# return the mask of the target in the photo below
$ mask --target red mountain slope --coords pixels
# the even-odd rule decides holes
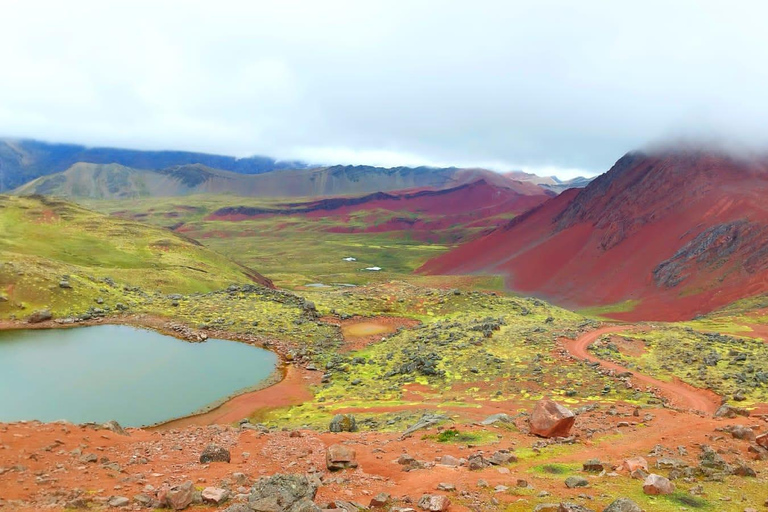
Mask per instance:
[[[286,203],[274,208],[259,208],[240,206],[222,208],[212,213],[207,219],[237,221],[268,215],[301,215],[311,218],[329,218],[337,222],[327,230],[333,232],[375,232],[408,231],[419,239],[429,240],[441,237],[433,232],[456,227],[461,231],[465,228],[479,228],[496,227],[507,222],[511,215],[516,215],[537,207],[552,197],[553,193],[532,184],[502,180],[503,186],[490,183],[484,178],[474,182],[443,190],[408,190],[391,193],[380,192],[359,197],[336,197],[297,203]],[[358,220],[353,223],[348,222],[353,215]]]
[[[748,159],[698,151],[654,153],[630,153],[619,160],[612,169],[584,189],[568,191],[488,235],[430,261],[419,270],[426,273],[500,273],[506,275],[509,288],[538,295],[571,307],[611,305],[630,300],[639,301],[631,311],[611,314],[615,318],[671,320],[690,318],[744,297],[768,291],[768,159]]]

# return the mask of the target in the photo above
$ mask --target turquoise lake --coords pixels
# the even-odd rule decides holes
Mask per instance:
[[[103,325],[68,329],[0,331],[0,422],[27,420],[53,421],[63,419],[76,423],[116,421],[125,426],[143,426],[190,414],[229,395],[257,385],[269,377],[276,368],[277,356],[269,351],[234,341],[211,339],[203,343],[189,343],[152,331],[125,326]]]

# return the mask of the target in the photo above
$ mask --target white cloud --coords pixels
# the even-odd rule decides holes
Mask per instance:
[[[477,2],[409,1],[181,2],[127,2],[7,0],[0,7],[0,134],[52,140],[146,148],[175,148],[245,155],[256,153],[321,162],[337,157],[341,163],[466,165],[553,172],[561,176],[603,172],[624,152],[672,135],[726,136],[755,146],[768,144],[762,120],[768,117],[768,33],[762,27],[768,8],[763,2],[676,1],[485,1]]]

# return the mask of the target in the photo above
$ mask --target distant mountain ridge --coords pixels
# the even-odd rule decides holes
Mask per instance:
[[[38,177],[64,171],[79,162],[98,164],[117,164],[127,167],[150,170],[159,170],[180,165],[198,164],[217,169],[243,174],[256,174],[278,170],[304,168],[308,167],[306,163],[295,161],[278,161],[269,157],[257,156],[244,158],[183,151],[147,151],[127,149],[98,147],[93,148],[74,144],[55,144],[26,139],[0,139],[0,192],[13,189]]]
[[[13,190],[16,195],[50,195],[71,199],[122,199],[138,197],[168,197],[201,194],[229,194],[247,197],[310,197],[356,196],[384,192],[425,189],[436,190],[456,187],[483,179],[490,184],[514,189],[524,195],[554,194],[534,184],[511,180],[492,171],[481,169],[411,167],[381,168],[366,166],[338,166],[304,169],[291,169],[248,175],[210,168],[201,164],[181,165],[158,170],[135,169],[118,164],[96,164],[79,162],[62,172],[38,178]]]
[[[580,176],[567,180],[562,180],[555,176],[540,176],[535,174],[522,171],[511,171],[503,174],[508,177],[514,180],[533,183],[559,194],[571,188],[585,188],[589,183],[595,179],[594,177],[590,178]]]

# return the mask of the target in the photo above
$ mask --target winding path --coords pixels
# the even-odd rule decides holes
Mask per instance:
[[[637,328],[628,324],[627,326],[614,326],[604,327],[584,334],[575,340],[565,340],[565,347],[572,356],[581,359],[599,363],[603,367],[619,372],[631,372],[633,382],[640,382],[658,389],[669,401],[673,405],[679,408],[690,409],[712,414],[716,411],[721,402],[720,397],[715,393],[709,390],[694,387],[675,378],[670,383],[645,375],[638,373],[634,370],[619,365],[610,361],[603,360],[588,352],[588,347],[602,335],[621,332]]]

